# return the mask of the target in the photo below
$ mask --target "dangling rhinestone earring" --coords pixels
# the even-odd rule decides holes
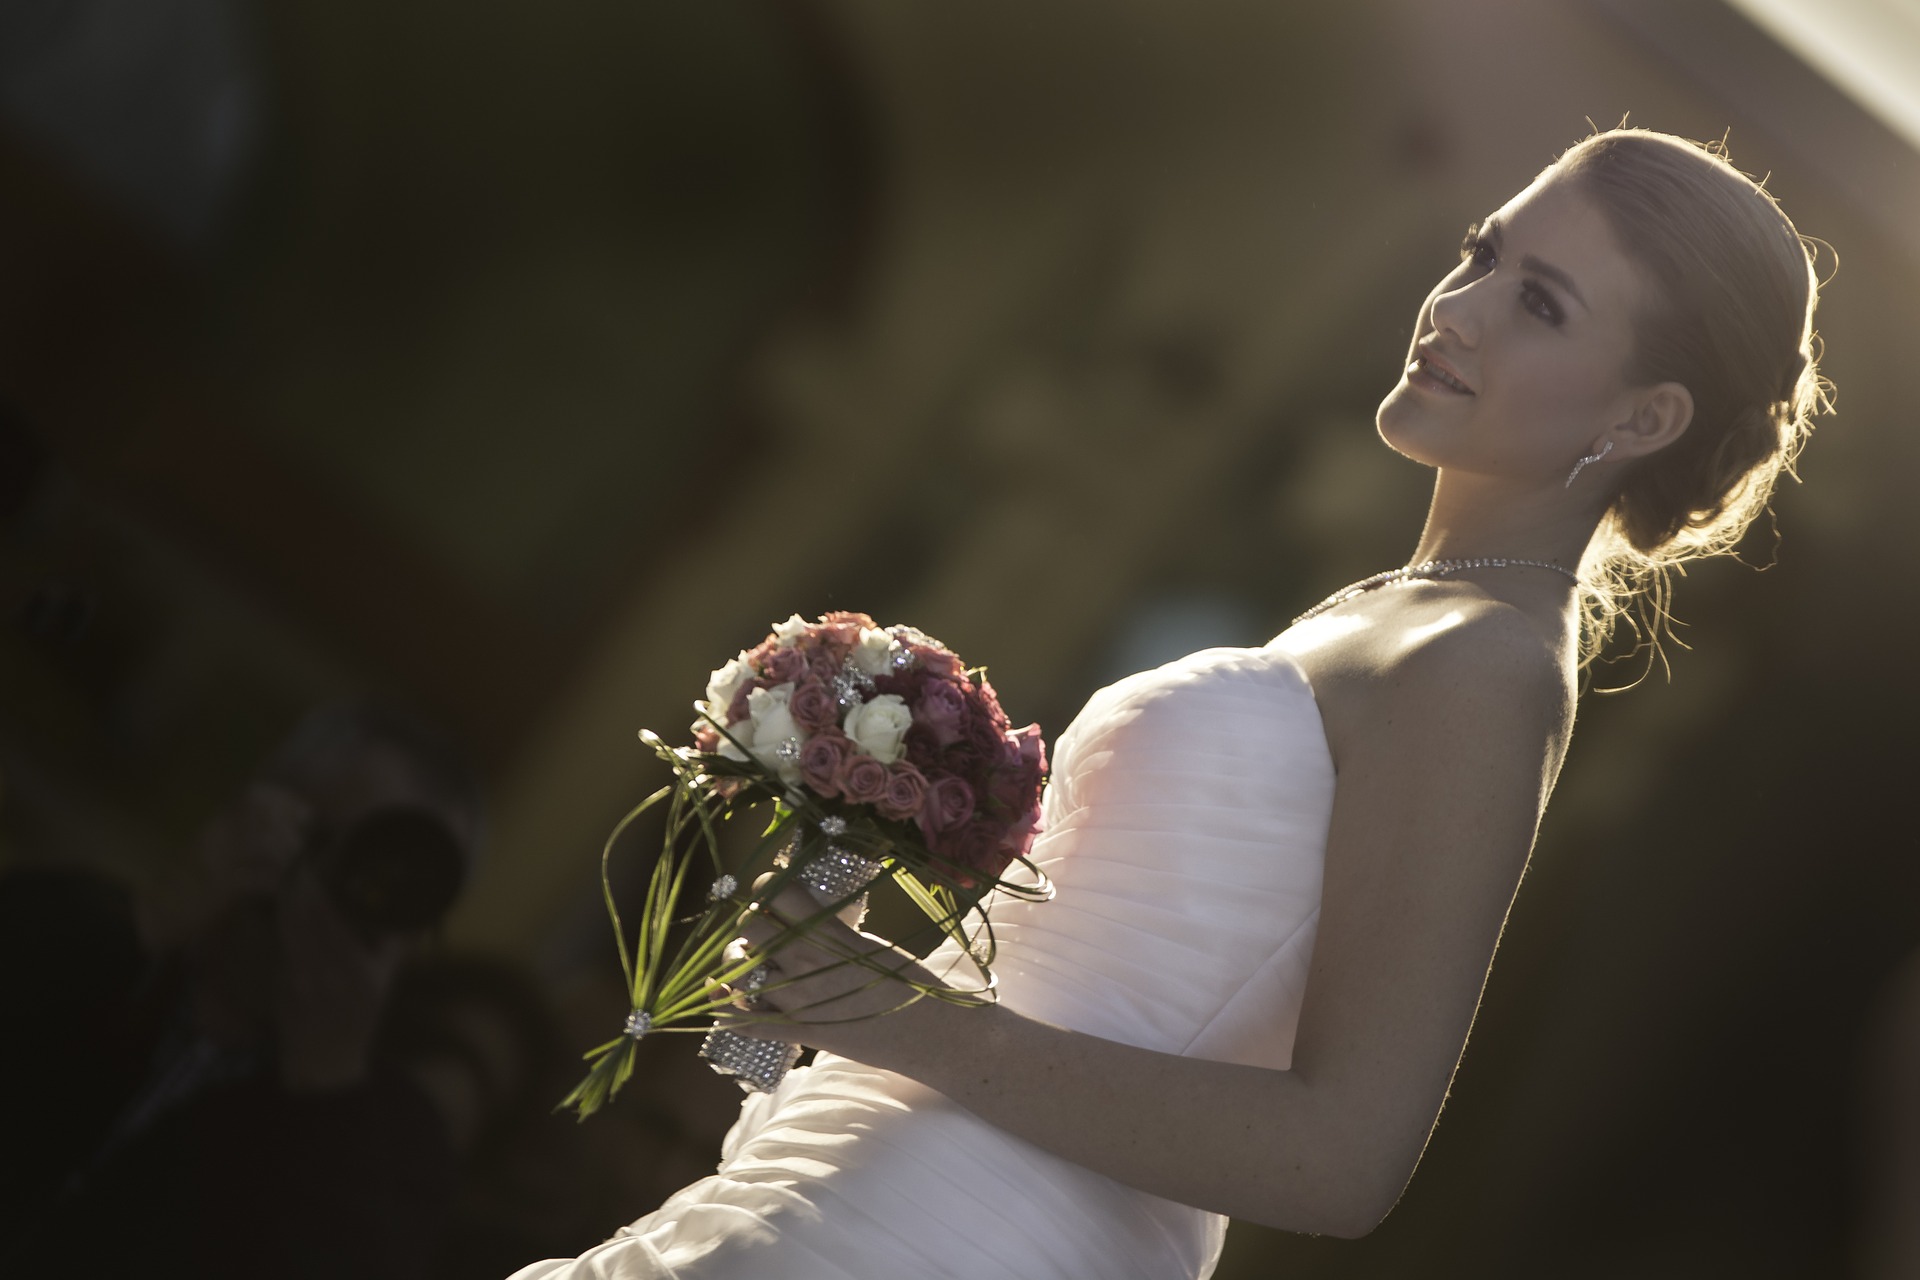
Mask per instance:
[[[1586,466],[1602,459],[1610,452],[1614,444],[1609,438],[1598,451],[1582,458],[1577,461],[1568,476],[1565,487],[1570,489],[1576,478]]]

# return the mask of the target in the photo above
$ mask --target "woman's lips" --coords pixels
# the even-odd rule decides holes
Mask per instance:
[[[1408,380],[1424,387],[1452,394],[1473,395],[1472,389],[1440,360],[1425,353],[1419,353],[1406,369]]]

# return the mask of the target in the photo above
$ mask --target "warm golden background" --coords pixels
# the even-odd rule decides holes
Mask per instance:
[[[709,669],[789,613],[851,607],[919,625],[990,667],[1008,708],[1056,733],[1101,682],[1198,646],[1260,643],[1327,590],[1406,557],[1422,515],[1423,477],[1370,434],[1425,289],[1451,263],[1460,233],[1597,121],[1720,138],[1841,261],[1820,313],[1840,402],[1781,500],[1774,567],[1704,566],[1679,586],[1686,651],[1632,693],[1590,699],[1446,1115],[1402,1206],[1357,1244],[1234,1227],[1222,1277],[1762,1277],[1860,1275],[1894,1120],[1920,1087],[1886,1065],[1920,1013],[1895,980],[1920,940],[1913,795],[1920,488],[1911,349],[1920,328],[1920,135],[1837,56],[1780,39],[1782,3],[1752,5],[1766,25],[1717,0],[1235,0],[948,4],[821,0],[751,3],[121,0],[85,6],[26,4],[0,20],[0,401],[45,451],[0,462],[20,494],[0,556],[0,835],[8,862],[80,861],[141,882],[159,876],[301,708],[367,690],[424,708],[466,741],[489,775],[489,848],[445,944],[524,966],[561,1015],[567,1052],[602,1039],[621,1014],[593,873],[605,829],[655,782],[634,730],[678,730]],[[557,1117],[469,1175],[462,1220],[478,1244],[445,1274],[497,1275],[534,1256],[583,1248],[710,1164],[735,1093],[670,1043],[649,1086],[582,1130]],[[1920,21],[1856,0],[1828,17],[1883,10],[1878,48],[1920,65]]]

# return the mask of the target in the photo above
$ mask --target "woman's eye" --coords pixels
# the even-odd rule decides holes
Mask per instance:
[[[1558,303],[1546,290],[1531,281],[1522,288],[1522,301],[1527,310],[1550,324],[1557,326],[1562,322],[1563,316]]]
[[[1481,233],[1481,224],[1476,222],[1468,227],[1460,249],[1462,264],[1471,264],[1481,272],[1492,271],[1498,264],[1498,254],[1494,244]],[[1534,281],[1528,280],[1521,287],[1520,302],[1527,311],[1543,321],[1558,328],[1565,318],[1560,305],[1551,293]]]
[[[1497,259],[1492,245],[1480,234],[1479,223],[1469,227],[1460,247],[1460,255],[1463,262],[1471,261],[1484,268],[1491,268]]]

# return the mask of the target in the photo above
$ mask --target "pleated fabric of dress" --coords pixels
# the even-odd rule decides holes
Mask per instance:
[[[1209,649],[1100,690],[1056,743],[1043,832],[1032,854],[1058,888],[1048,903],[1000,900],[994,907],[1002,1001],[1025,1014],[1085,1033],[1165,1052],[1275,1068],[1289,1067],[1318,915],[1335,771],[1307,677],[1278,643],[1261,649]],[[1042,1151],[904,1077],[825,1054],[769,1094],[750,1096],[724,1146],[719,1169],[578,1259],[529,1265],[511,1280],[747,1280],[904,1280],[921,1276],[979,1280],[1181,1280],[1210,1274],[1224,1238],[1225,1218],[1148,1195]]]

